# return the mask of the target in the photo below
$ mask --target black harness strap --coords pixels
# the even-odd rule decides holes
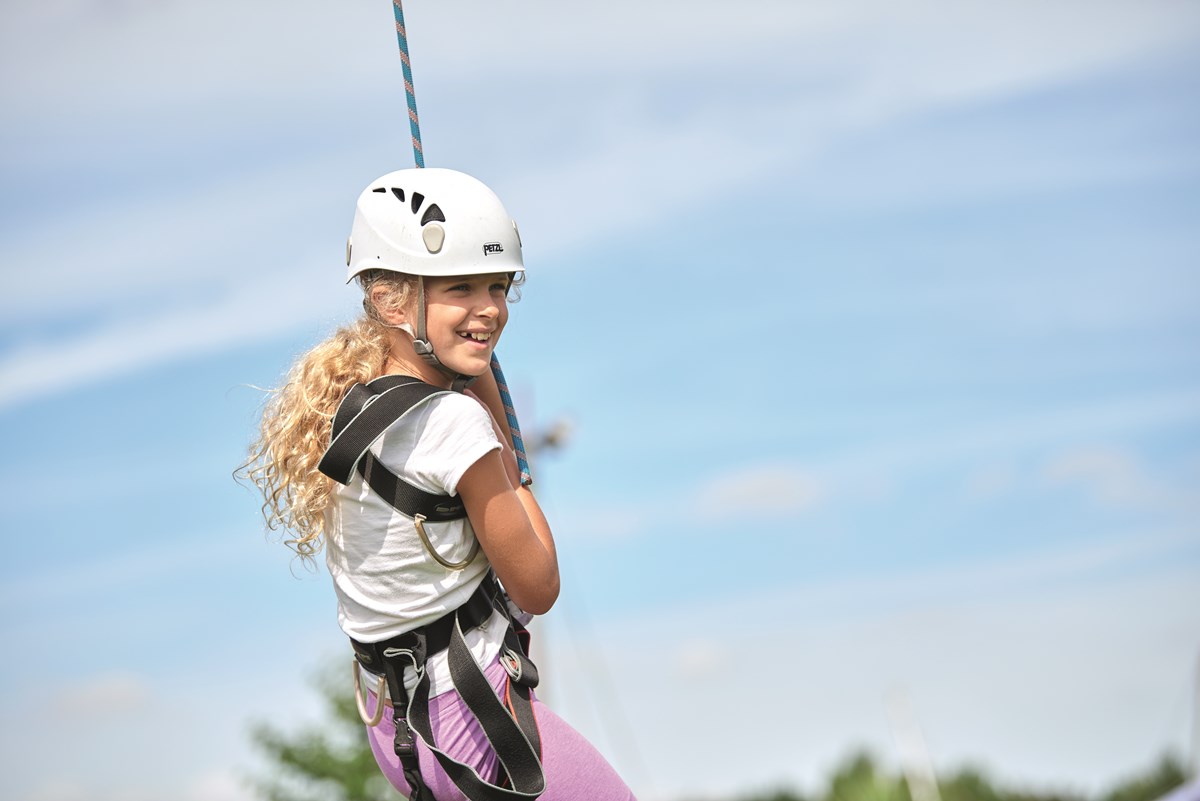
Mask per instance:
[[[522,649],[515,657],[523,664],[515,677],[510,669],[508,700],[512,712],[496,694],[466,645],[463,632],[484,624],[493,612],[506,615],[510,624],[505,640],[505,658],[510,655],[512,645],[521,646],[513,627],[524,629],[509,617],[504,595],[490,573],[466,604],[425,627],[378,643],[352,642],[358,660],[369,672],[385,675],[391,696],[396,734],[394,746],[415,801],[429,799],[428,790],[421,779],[413,732],[421,738],[455,785],[470,801],[523,801],[536,798],[546,789],[541,760],[541,742],[532,705],[531,688],[537,685],[537,672]],[[428,656],[446,649],[454,688],[479,722],[500,763],[510,787],[501,787],[485,780],[469,766],[459,762],[436,747],[429,712],[430,677],[424,668]],[[421,677],[410,699],[404,685],[403,672],[411,664]]]
[[[400,512],[410,517],[421,515],[428,520],[437,522],[459,519],[467,514],[460,498],[426,492],[398,476],[381,463],[369,452],[369,448],[387,429],[414,409],[432,398],[451,391],[431,386],[412,376],[387,375],[365,384],[356,384],[347,392],[333,419],[330,445],[318,465],[320,472],[345,485],[349,483],[356,469],[375,493]]]
[[[545,789],[545,779],[541,763],[540,744],[528,689],[511,702],[521,710],[515,720],[495,693],[465,644],[460,623],[456,620],[449,647],[449,663],[455,688],[478,721],[494,750],[511,788],[502,787],[484,780],[469,766],[457,761],[437,748],[434,741],[429,712],[430,681],[427,673],[423,674],[409,702],[408,720],[460,791],[471,801],[518,801],[537,798]]]

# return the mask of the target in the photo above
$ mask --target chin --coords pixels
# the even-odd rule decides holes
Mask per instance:
[[[474,377],[480,377],[489,371],[490,367],[490,354],[487,359],[481,363],[474,360],[465,364],[452,364],[446,366],[462,375]]]

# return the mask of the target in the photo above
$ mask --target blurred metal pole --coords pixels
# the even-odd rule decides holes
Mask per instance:
[[[526,477],[532,473],[534,463],[542,453],[561,451],[565,446],[571,430],[570,422],[561,418],[548,429],[534,428],[524,440],[522,472]],[[531,658],[538,667],[543,678],[538,687],[538,694],[542,701],[552,708],[556,706],[558,700],[553,685],[553,681],[548,678],[554,675],[549,664],[549,654],[547,628],[537,616],[530,622],[531,638]],[[545,488],[544,474],[539,474],[539,491]],[[506,413],[513,403],[510,396],[506,401]],[[516,418],[514,412],[510,421]]]
[[[1191,747],[1189,774],[1192,780],[1200,779],[1200,651],[1198,651],[1196,659],[1193,687],[1192,704]]]
[[[901,766],[907,781],[913,801],[940,801],[940,794],[934,769],[923,737],[908,700],[907,694],[902,690],[894,690],[888,700],[888,709],[893,735],[900,753]]]

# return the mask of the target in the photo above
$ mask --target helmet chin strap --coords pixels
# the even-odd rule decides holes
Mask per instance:
[[[451,380],[451,390],[461,392],[474,381],[476,377],[464,375],[443,365],[434,352],[432,346],[427,337],[426,324],[426,301],[423,277],[417,276],[418,299],[417,306],[417,326],[415,334],[408,323],[399,326],[413,337],[413,347],[416,355],[429,365],[435,368]]]

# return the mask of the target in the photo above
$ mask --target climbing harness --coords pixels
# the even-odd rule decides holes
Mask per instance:
[[[540,741],[529,691],[538,685],[538,671],[528,656],[528,632],[511,613],[508,598],[490,571],[466,604],[428,625],[375,644],[351,640],[355,653],[355,692],[359,715],[369,727],[382,722],[385,686],[391,699],[396,733],[394,747],[415,800],[430,799],[419,772],[413,733],[421,738],[456,785],[471,801],[511,801],[536,798],[544,789]],[[480,552],[477,539],[466,559],[452,563],[437,553],[423,528],[426,520],[447,521],[467,517],[461,498],[426,492],[396,475],[370,452],[371,445],[389,428],[436,397],[453,393],[405,375],[386,375],[349,389],[333,418],[330,444],[317,469],[339,483],[348,484],[357,472],[371,489],[398,512],[411,518],[430,557],[449,570],[464,569]],[[507,778],[508,789],[484,781],[473,769],[454,760],[436,747],[428,712],[430,682],[425,666],[429,656],[447,650],[452,683],[481,726]],[[465,631],[484,626],[498,612],[508,619],[500,660],[508,676],[504,702],[495,693],[462,638]],[[371,713],[361,685],[360,666],[376,677],[376,708]],[[404,685],[404,671],[410,667],[417,673],[417,685],[410,698]]]
[[[382,691],[385,684],[391,701],[395,731],[394,748],[412,792],[409,801],[434,801],[420,775],[414,734],[422,740],[460,791],[471,801],[513,801],[537,798],[545,789],[541,744],[530,691],[539,684],[537,670],[527,656],[522,626],[509,616],[506,598],[490,572],[467,603],[431,624],[381,642],[365,643],[351,639],[355,654],[355,689],[359,712],[367,726],[381,723],[385,704]],[[469,766],[457,761],[436,746],[429,714],[430,678],[425,665],[429,657],[446,650],[453,686],[482,728],[497,757],[508,787],[488,782]],[[509,617],[501,658],[507,674],[504,701],[497,695],[466,644],[463,632],[486,625],[494,613]],[[378,678],[375,694],[376,709],[369,715],[367,699],[363,696],[359,674],[360,667]],[[410,697],[403,680],[406,669],[414,670],[418,681]]]

